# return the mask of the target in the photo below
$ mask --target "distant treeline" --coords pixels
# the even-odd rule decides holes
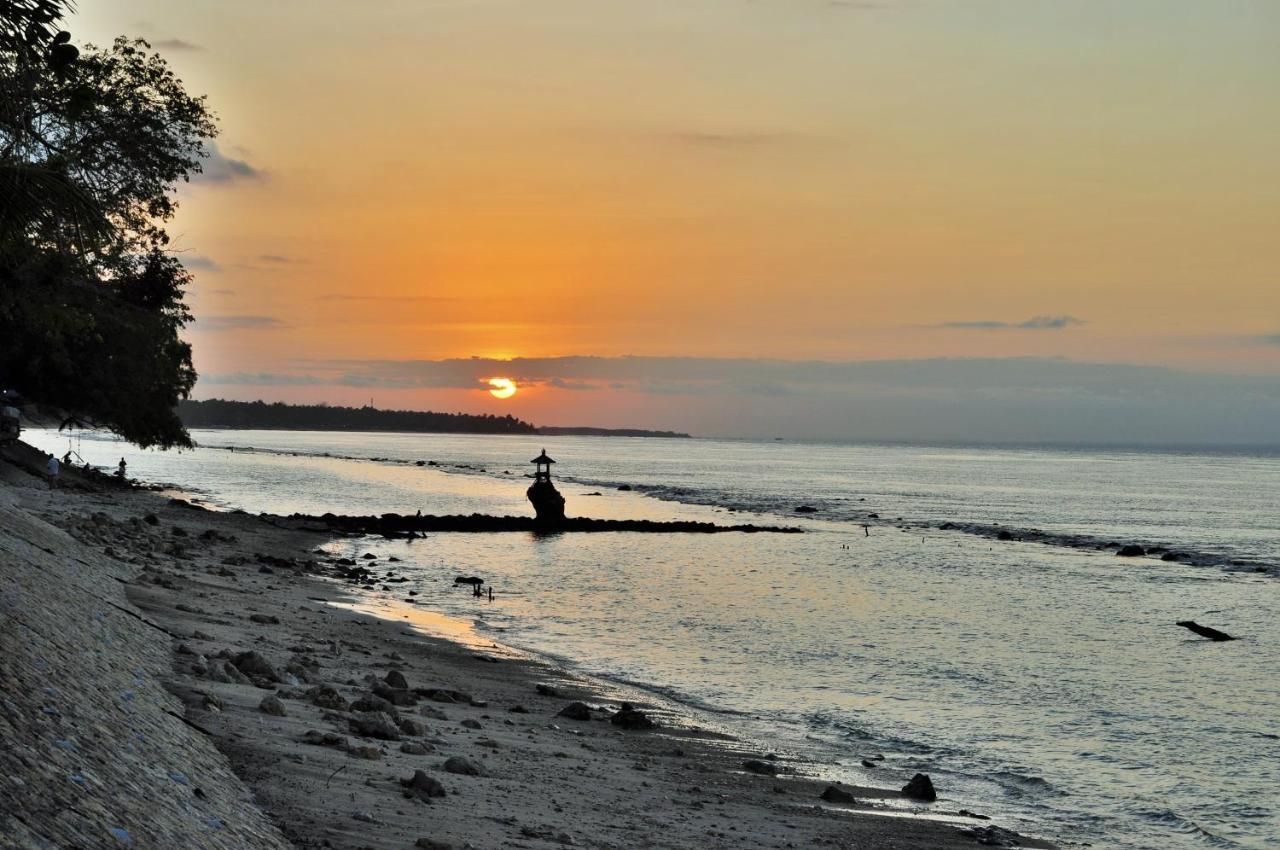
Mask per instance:
[[[636,429],[611,429],[591,427],[574,427],[542,426],[537,429],[538,434],[552,436],[607,436],[630,437],[669,438],[691,438],[690,434],[672,431]]]
[[[503,434],[537,434],[535,426],[509,415],[503,416],[411,411],[383,410],[367,407],[357,408],[323,405],[294,405],[261,401],[247,402],[214,399],[181,401],[176,411],[187,428],[348,431],[380,431]]]

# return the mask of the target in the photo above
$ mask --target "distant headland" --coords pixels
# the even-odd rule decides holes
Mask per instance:
[[[259,401],[249,402],[218,399],[186,400],[179,403],[177,413],[186,428],[278,430],[353,431],[376,431],[422,433],[511,434],[561,436],[613,436],[669,438],[689,438],[690,434],[638,429],[610,429],[590,427],[540,427],[509,415],[475,414],[401,410],[385,410],[372,407],[345,407],[322,404],[304,405]]]

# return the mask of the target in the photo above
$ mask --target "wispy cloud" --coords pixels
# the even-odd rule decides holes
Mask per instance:
[[[1041,315],[1019,322],[1012,322],[992,320],[961,321],[947,322],[937,326],[952,329],[995,330],[1009,329],[1020,330],[1058,330],[1088,324],[1085,320],[1069,315]]]
[[[178,38],[167,38],[152,42],[153,47],[163,50],[178,51],[198,51],[203,49],[200,45]]]
[[[237,330],[270,330],[282,328],[284,324],[275,317],[259,315],[222,315],[214,316],[197,317],[196,328],[200,330],[219,332]]]
[[[206,256],[195,254],[182,254],[179,259],[184,266],[189,269],[198,269],[210,271],[218,271],[222,268],[218,262]]]
[[[293,258],[287,256],[276,254],[265,253],[258,255],[257,259],[262,262],[270,264],[289,264],[295,262]]]
[[[211,142],[206,147],[207,156],[202,162],[202,171],[190,177],[192,183],[228,184],[235,182],[255,182],[265,179],[265,174],[259,169],[245,161],[225,155],[216,144]]]
[[[369,295],[362,295],[338,293],[317,296],[315,300],[327,302],[374,302],[397,303],[460,303],[467,299],[448,297],[425,296]]]

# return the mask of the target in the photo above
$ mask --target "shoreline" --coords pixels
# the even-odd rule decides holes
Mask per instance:
[[[804,775],[805,765],[775,758],[691,723],[682,726],[649,702],[637,707],[660,722],[658,730],[624,730],[606,720],[617,706],[617,689],[538,660],[482,657],[472,648],[349,609],[346,588],[322,574],[314,549],[326,536],[280,530],[250,515],[207,511],[142,490],[78,494],[41,491],[38,483],[15,491],[21,510],[36,513],[99,549],[125,573],[112,583],[144,619],[175,636],[142,625],[146,635],[172,654],[168,691],[182,700],[182,730],[206,730],[267,815],[295,846],[410,847],[421,837],[427,846],[565,846],[565,836],[576,846],[830,846],[970,847],[980,840],[1011,839],[985,821],[961,816],[955,803],[921,805],[932,817],[904,815],[899,791],[842,786],[857,804],[825,804],[826,783]],[[342,703],[361,702],[394,668],[419,692],[409,705],[392,707],[395,740],[361,737],[350,725],[364,716],[318,706],[307,691],[329,685]],[[232,681],[227,665],[249,650],[259,653],[282,681]],[[407,799],[399,782],[421,769],[449,788],[445,798]],[[591,703],[590,721],[564,719],[556,714],[572,701]],[[483,775],[454,774],[443,763],[456,757],[467,761]],[[286,714],[282,717],[259,710],[273,693]],[[469,694],[467,701],[440,702],[430,694]],[[299,743],[304,739],[344,741],[344,746]],[[1048,846],[1025,838],[1020,846]]]

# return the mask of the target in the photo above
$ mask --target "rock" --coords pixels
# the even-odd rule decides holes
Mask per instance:
[[[398,728],[390,716],[382,712],[360,712],[350,719],[349,723],[352,731],[362,736],[391,741],[399,741],[401,736]]]
[[[471,761],[463,757],[459,757],[455,756],[448,759],[444,762],[443,767],[445,771],[453,774],[469,776],[479,776],[483,775],[481,769]]]
[[[249,618],[252,622],[261,624],[276,625],[280,624],[280,620],[276,616],[254,613]]]
[[[375,694],[364,694],[350,704],[350,710],[360,712],[381,712],[394,717],[399,715],[393,703]]]
[[[819,797],[826,802],[841,804],[855,804],[857,801],[853,794],[845,790],[834,785],[829,785]]]
[[[1120,557],[1138,557],[1147,555],[1145,549],[1141,546],[1134,544],[1129,544],[1120,548],[1115,554]]]
[[[396,670],[390,670],[384,678],[385,683],[391,688],[399,690],[408,690],[409,686],[407,680],[401,672]]]
[[[1006,530],[1001,530],[997,535],[997,539],[1003,541],[1010,541],[1015,539],[1012,534]]]
[[[627,730],[646,730],[655,728],[657,724],[642,711],[635,709],[630,703],[623,703],[619,711],[612,715],[610,719],[611,724]]]
[[[528,714],[528,709],[522,705],[518,704],[509,707],[508,710],[509,712],[513,713]]]
[[[423,736],[428,732],[427,727],[423,724],[411,718],[405,717],[400,717],[396,722],[398,727],[403,734],[414,736]]]
[[[460,725],[466,728],[477,730],[483,728],[481,723],[476,720],[468,718],[461,721]]]
[[[478,587],[484,584],[484,579],[476,576],[457,576],[454,580],[454,585],[469,585],[473,587]]]
[[[589,707],[586,704],[576,701],[569,704],[558,713],[558,716],[580,721],[590,721],[592,718]]]
[[[249,676],[254,676],[263,678],[273,682],[280,682],[280,677],[275,669],[262,655],[255,651],[249,651],[238,654],[231,661],[239,671]]]
[[[155,526],[159,525],[159,518],[153,513],[147,513],[143,518],[143,522],[149,525]]]
[[[809,514],[816,513],[818,509],[809,505],[801,505],[794,508],[795,513]]]
[[[352,813],[352,819],[362,822],[375,824],[380,822],[369,812],[357,811]]]
[[[274,695],[267,695],[261,701],[259,705],[259,710],[266,714],[282,717],[287,715],[285,707],[279,698]]]
[[[742,763],[743,770],[758,775],[775,776],[778,772],[777,766],[769,762],[757,759],[748,759]]]
[[[978,827],[962,830],[962,834],[973,837],[980,845],[1000,847],[1016,847],[1021,845],[1021,838],[1016,832],[992,825],[993,826]]]
[[[274,570],[266,565],[261,565],[258,570],[258,573],[263,574],[274,574]]]
[[[1161,556],[1161,560],[1167,562],[1176,562],[1188,559],[1188,557],[1185,553],[1174,551],[1167,552]]]
[[[622,484],[617,487],[617,491],[628,492],[633,490],[632,486],[628,484]]]
[[[220,698],[213,694],[203,694],[201,698],[201,707],[206,711],[214,713],[222,712],[224,706]]]
[[[1237,639],[1230,635],[1213,628],[1202,626],[1192,621],[1179,621],[1175,625],[1186,628],[1194,633],[1214,641],[1231,641]]]
[[[453,850],[453,846],[451,843],[427,838],[418,838],[414,846],[420,850]]]
[[[227,661],[223,661],[220,666],[215,663],[210,665],[210,678],[216,681],[226,682],[238,684],[252,684],[251,679],[242,672],[231,662]],[[216,675],[216,672],[220,672],[221,676]]]
[[[377,556],[371,553],[366,553],[361,556],[362,559],[367,560],[375,560]]]
[[[346,738],[331,732],[323,732],[316,730],[309,730],[302,736],[301,741],[309,745],[346,748],[348,743]]]
[[[403,743],[400,747],[400,751],[407,754],[414,755],[425,755],[431,752],[432,748],[422,742],[410,741]]]
[[[540,683],[536,685],[536,692],[540,695],[550,697],[558,697],[559,695],[557,689],[547,684]]]
[[[442,798],[447,794],[443,785],[437,780],[421,770],[415,770],[413,776],[407,779],[402,779],[401,784],[406,788],[405,795],[428,802],[432,798]]]
[[[322,708],[339,711],[347,711],[349,707],[348,702],[330,685],[321,685],[310,689],[304,695],[315,705]]]
[[[429,718],[442,721],[448,721],[449,719],[448,715],[442,711],[430,705],[421,707],[420,714]]]
[[[903,786],[902,793],[909,798],[929,802],[936,800],[937,795],[930,777],[922,773],[916,773],[907,784]]]
[[[371,745],[348,745],[346,749],[347,753],[353,757],[368,760],[377,760],[381,758],[382,752],[377,746]]]
[[[378,682],[373,685],[372,692],[377,697],[398,706],[414,706],[418,701],[418,697],[414,692],[403,688],[396,688],[384,683]]]

